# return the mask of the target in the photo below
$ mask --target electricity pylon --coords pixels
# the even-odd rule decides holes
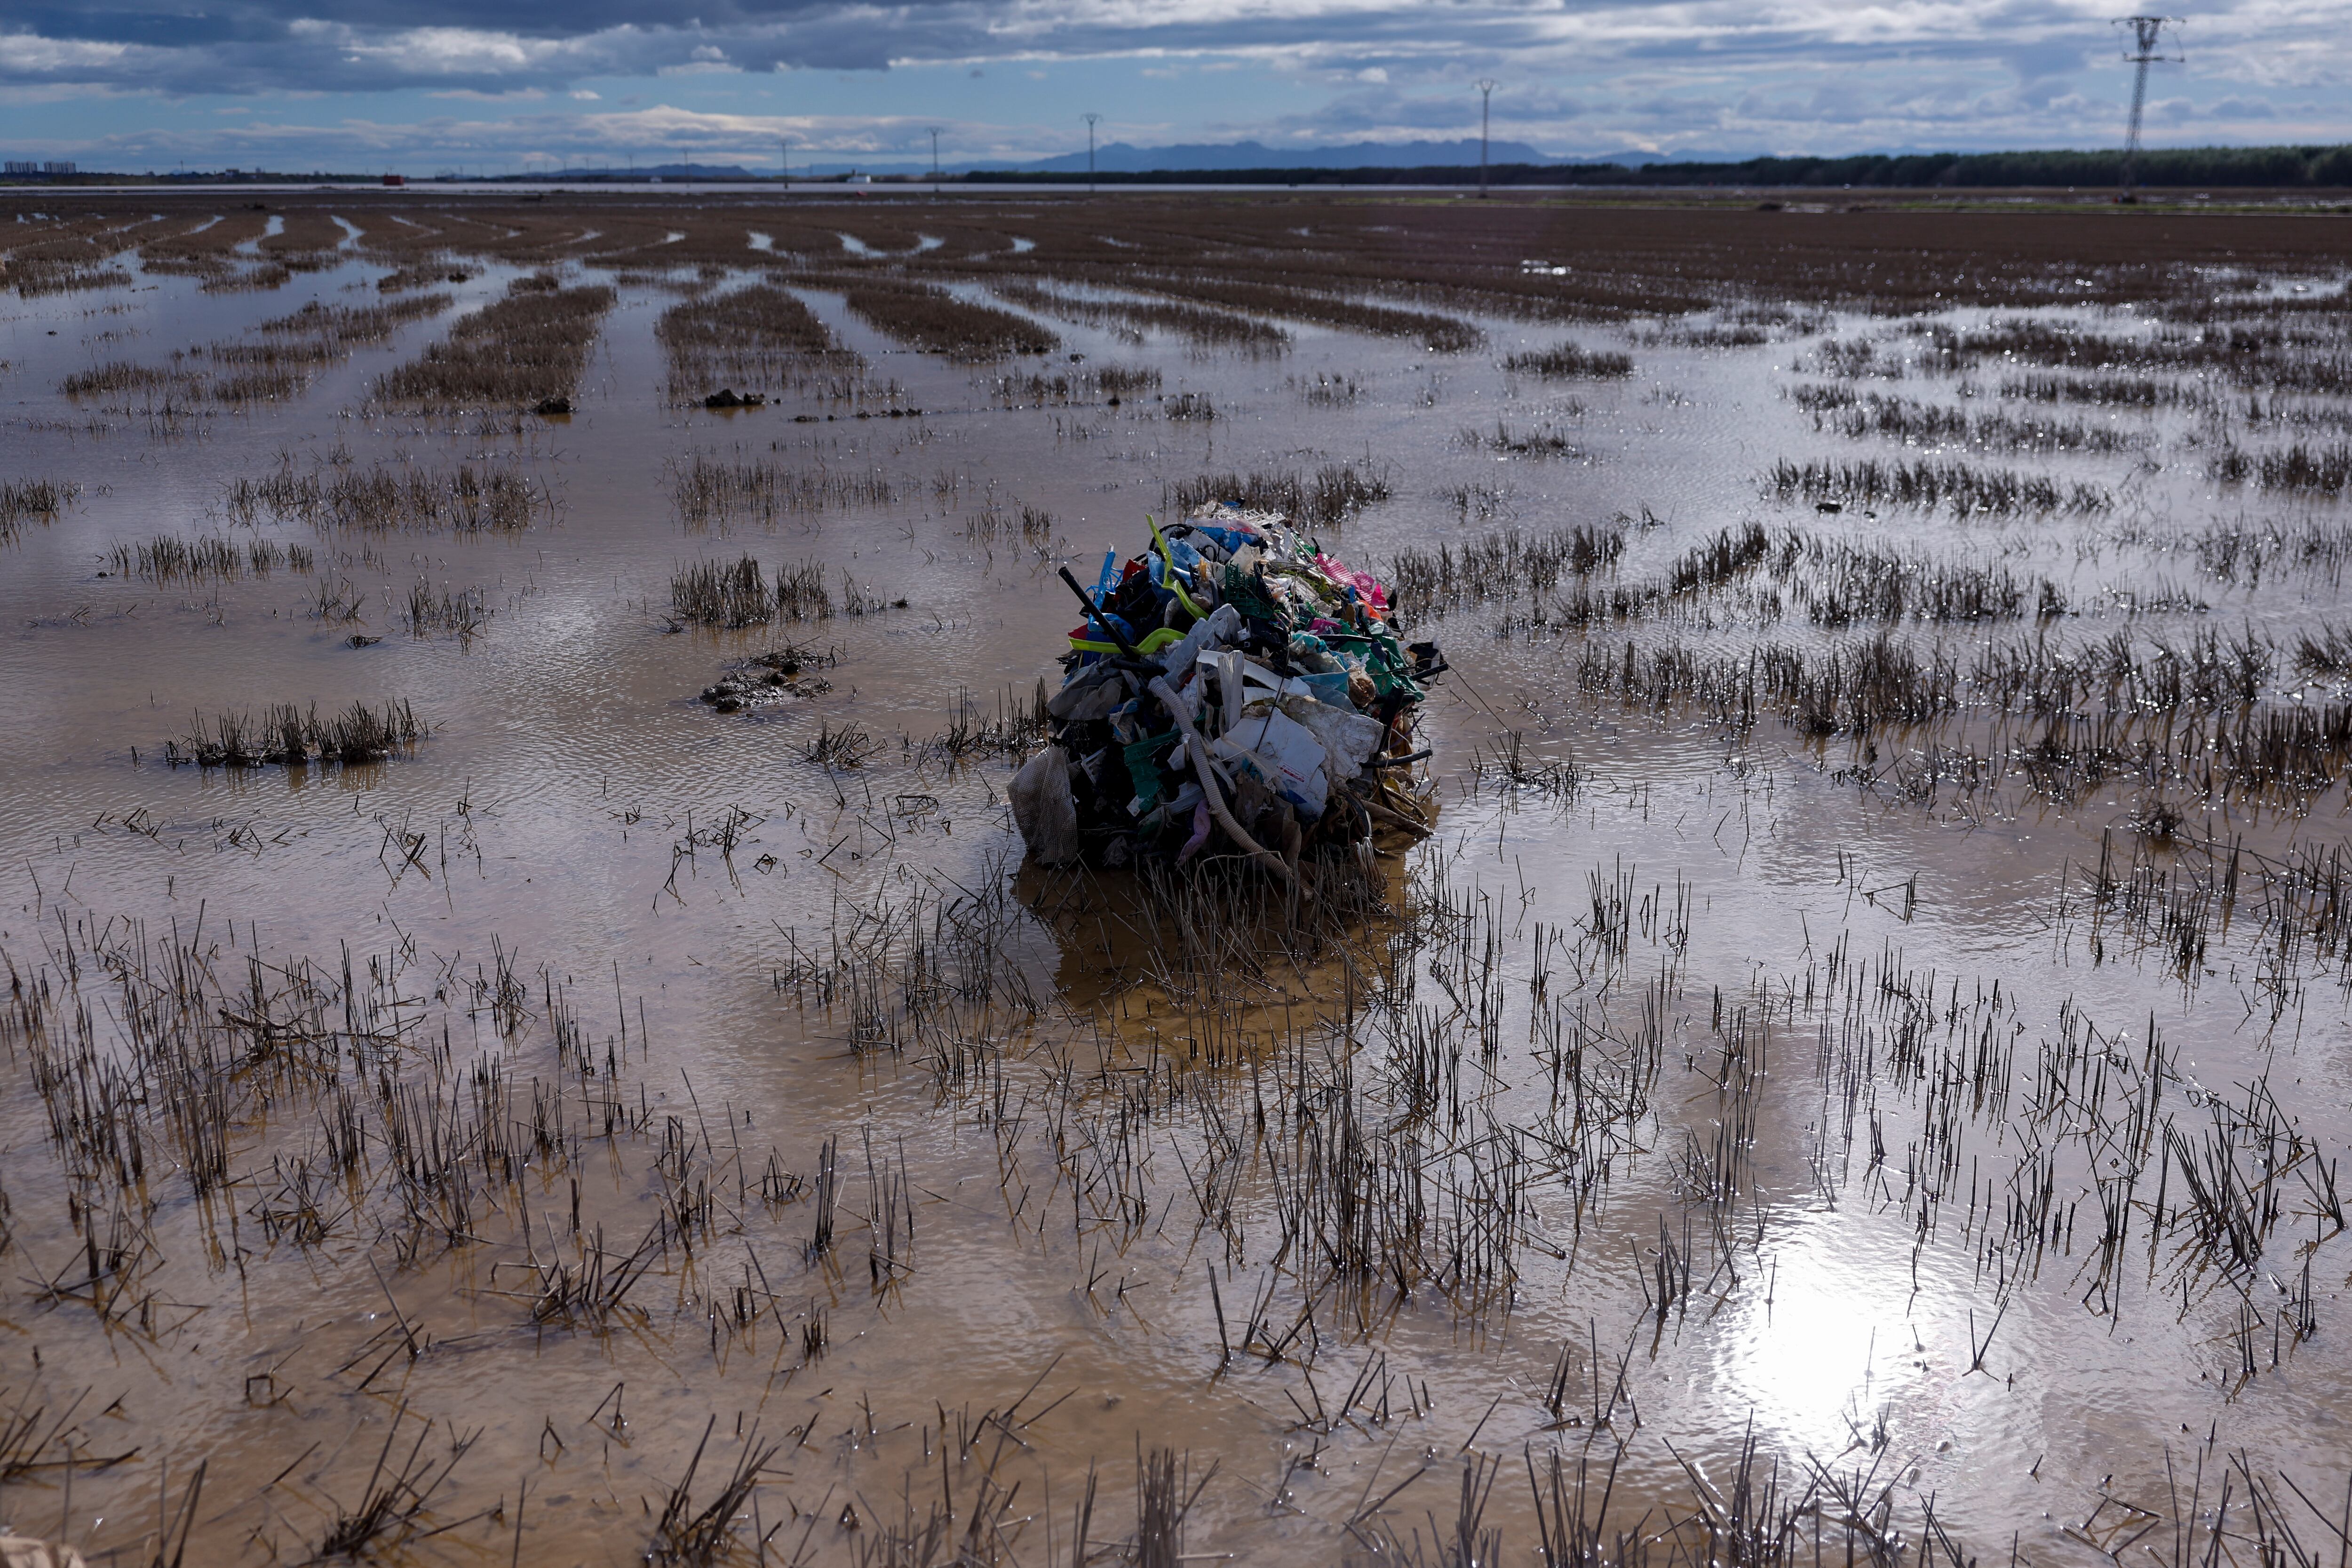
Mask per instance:
[[[2179,63],[2184,57],[2161,53],[2161,36],[2166,26],[2179,27],[2179,18],[2157,16],[2135,16],[2116,21],[2115,26],[2132,28],[2132,42],[2123,58],[2137,67],[2125,148],[2122,179],[2124,195],[2130,195],[2135,189],[2137,159],[2140,150],[2141,130],[2149,68],[2153,63]]]
[[[1487,196],[1488,134],[1490,117],[1491,92],[1498,83],[1491,79],[1481,79],[1474,84],[1482,93],[1481,154],[1478,195],[1482,200]]]

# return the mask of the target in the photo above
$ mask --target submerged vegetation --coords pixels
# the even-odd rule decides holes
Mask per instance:
[[[166,742],[163,754],[167,763],[209,768],[246,769],[269,764],[298,768],[312,763],[352,764],[373,763],[407,751],[431,732],[405,700],[395,700],[373,708],[360,701],[321,716],[316,705],[278,704],[265,710],[257,719],[246,712],[224,710],[208,719],[199,713],[184,736]]]
[[[1206,271],[1182,275],[1156,275],[1141,280],[1141,287],[1184,300],[1403,340],[1434,353],[1452,353],[1471,351],[1484,344],[1486,335],[1472,322],[1456,318],[1397,308],[1285,285],[1221,279]]]
[[[1162,383],[1162,373],[1156,367],[1111,364],[1090,364],[1066,371],[1001,374],[992,379],[992,391],[999,404],[1010,407],[1056,407],[1097,404],[1114,408],[1142,395],[1157,394]]]
[[[838,345],[830,331],[797,297],[771,284],[757,284],[737,290],[687,300],[662,313],[655,331],[669,363],[669,396],[673,402],[696,402],[719,389],[767,392],[834,386],[862,374],[863,357]]]
[[[1392,558],[1388,574],[1402,613],[1413,621],[1490,598],[1551,594],[1564,576],[1582,577],[1616,564],[1623,552],[1626,534],[1622,525],[1584,525],[1532,537],[1514,530],[1454,545],[1444,542],[1433,551],[1409,548]]]
[[[1793,400],[1814,414],[1816,425],[1852,437],[1879,437],[1914,445],[1959,445],[2007,451],[2114,453],[2147,446],[2150,439],[2142,432],[2076,420],[2022,418],[2003,413],[1974,413],[1878,393],[1858,395],[1846,386],[1799,387]]]
[[[443,312],[451,302],[446,294],[426,294],[372,306],[328,306],[314,300],[290,314],[263,321],[246,338],[215,342],[199,351],[175,353],[161,366],[117,359],[65,376],[58,389],[68,398],[172,421],[195,405],[216,404],[235,410],[297,398],[324,366],[347,359],[354,349],[385,343],[404,324]]]
[[[887,506],[898,498],[892,480],[877,470],[836,471],[824,468],[796,467],[761,458],[724,461],[713,454],[698,451],[667,465],[672,496],[679,518],[689,529],[723,528],[738,522],[771,523],[781,516],[815,514],[832,508]]]
[[[1916,461],[1885,464],[1875,461],[1794,463],[1781,458],[1769,475],[1769,492],[1782,500],[1811,501],[1832,509],[1881,505],[1931,510],[1947,507],[1956,514],[2082,514],[2105,511],[2113,506],[2112,495],[2095,485],[1954,462]]]
[[[1309,476],[1292,471],[1206,474],[1171,483],[1164,489],[1164,503],[1179,512],[1211,504],[1236,503],[1244,510],[1279,512],[1316,527],[1337,527],[1360,510],[1390,499],[1392,493],[1386,466],[1369,461],[1325,464]]]
[[[231,579],[245,575],[268,576],[278,571],[310,572],[314,564],[314,551],[303,544],[282,545],[271,540],[251,539],[241,547],[236,542],[215,535],[189,540],[168,535],[114,546],[107,558],[112,571],[119,575],[145,577],[160,583],[176,580],[192,581],[207,577]]]
[[[506,464],[483,468],[463,463],[452,471],[378,464],[362,469],[351,465],[299,474],[289,462],[259,479],[238,478],[226,488],[223,505],[232,522],[250,523],[261,519],[307,523],[317,528],[379,531],[512,532],[553,519],[555,500],[544,483]]]
[[[11,542],[27,521],[50,521],[70,505],[80,493],[80,487],[73,482],[44,479],[0,479],[0,545]]]
[[[1507,371],[1550,379],[1626,377],[1633,373],[1632,357],[1620,352],[1590,350],[1569,341],[1540,350],[1520,351],[1506,357],[1502,365]]]
[[[541,273],[518,280],[504,298],[459,318],[444,342],[429,345],[417,359],[386,372],[376,384],[375,395],[385,402],[443,413],[498,406],[559,412],[567,410],[587,363],[602,318],[615,303],[614,291],[604,286],[564,286],[553,274]]]
[[[996,293],[1023,309],[1093,327],[1108,327],[1141,344],[1151,331],[1168,334],[1202,348],[1234,348],[1255,353],[1280,353],[1289,346],[1290,335],[1276,325],[1249,316],[1162,300],[1078,295],[1026,281],[998,284]]]
[[[706,560],[683,569],[672,577],[671,608],[677,622],[721,628],[741,628],[772,622],[828,619],[835,614],[836,601],[828,587],[824,563],[812,559],[777,571],[772,582],[764,576],[755,557],[745,555],[734,561]],[[904,599],[889,604],[867,598],[845,572],[842,576],[840,607],[844,614],[859,616],[905,605]]]
[[[1944,1568],[2091,1561],[2320,1568],[2352,1531],[2342,1457],[2305,1428],[2346,1392],[2345,1105],[2330,1064],[2352,988],[2352,645],[2346,301],[2327,215],[1843,211],[1401,199],[852,195],[270,193],[271,211],[159,190],[153,219],[60,186],[8,238],[10,284],[81,289],[87,325],[26,386],[0,512],[16,683],[0,1062],[0,1503],[114,1563],[548,1562],[1082,1568],[1226,1560],[1434,1568]],[[1101,563],[1105,532],[1225,503],[1283,514],[1391,595],[1430,700],[1413,734],[1344,592],[1308,635],[1394,744],[1354,852],[1065,868],[1010,863],[1013,779],[1076,700],[1107,737],[1064,760],[1101,797],[1169,803],[1213,773],[1257,826],[1298,825],[1266,752],[1169,761],[1134,692],[1201,666],[1105,654],[1065,582],[1118,584],[1138,641],[1181,585],[1246,610],[1281,561]],[[164,300],[318,279],[319,305],[205,300],[257,325],[173,357],[111,317],[102,274],[134,257]],[[438,289],[487,268],[521,281],[335,409],[318,369],[453,308]],[[1331,721],[1308,692],[1236,693],[1231,733]],[[592,417],[564,426],[616,298],[629,305]],[[845,347],[871,328],[909,353],[895,383]]]
[[[843,300],[848,310],[873,327],[909,348],[961,362],[988,363],[1012,356],[1051,353],[1058,344],[1056,335],[1024,316],[958,298],[943,289],[920,283],[859,277],[843,283]]]

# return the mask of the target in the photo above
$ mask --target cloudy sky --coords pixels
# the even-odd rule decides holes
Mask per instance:
[[[1102,113],[1102,139],[1140,144],[1256,139],[1277,146],[1475,135],[1478,78],[1494,79],[1494,134],[1564,156],[1629,149],[1742,153],[2115,144],[2129,91],[2109,0],[0,0],[0,141],[10,157],[75,158],[86,166],[512,170],[583,162],[730,161],[772,170],[785,137],[794,163],[927,159],[933,125],[947,162],[1049,156],[1085,147],[1084,111]],[[2189,16],[2179,37],[2186,63],[2158,66],[2148,116],[2152,144],[2352,140],[2352,0],[2230,0]]]

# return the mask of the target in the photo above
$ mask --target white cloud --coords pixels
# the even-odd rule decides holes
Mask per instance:
[[[1475,78],[1496,76],[1495,133],[1563,153],[1625,148],[1802,151],[1905,146],[2100,143],[2115,135],[2127,83],[2103,7],[2080,0],[1204,0],[1181,6],[1129,0],[713,0],[696,20],[642,0],[506,0],[472,25],[452,25],[439,0],[383,0],[372,14],[310,0],[205,0],[234,25],[203,41],[163,46],[144,34],[101,37],[114,12],[89,11],[70,39],[19,29],[0,35],[0,104],[23,105],[49,93],[152,94],[146,124],[90,143],[171,148],[172,101],[232,92],[289,97],[410,91],[450,101],[521,103],[552,93],[584,106],[604,101],[583,79],[646,85],[681,103],[632,110],[667,126],[620,126],[607,111],[488,123],[468,130],[432,117],[341,137],[332,125],[286,126],[287,137],[310,136],[315,158],[371,137],[467,153],[534,136],[576,149],[667,133],[700,151],[752,156],[772,134],[837,136],[845,152],[887,151],[932,108],[941,75],[993,77],[1001,121],[958,132],[969,156],[1066,150],[1068,114],[1093,106],[1165,119],[1181,102],[1195,118],[1170,128],[1169,139],[1404,139],[1475,134]],[[2343,1],[2224,0],[2188,29],[2189,64],[2161,68],[2162,124],[2211,138],[2342,137]],[[728,78],[778,68],[837,73],[894,112],[836,119],[737,116],[695,106],[731,100]],[[1070,83],[1068,100],[1033,108],[1003,89],[1014,77]],[[1101,84],[1151,87],[1151,104],[1100,101]]]
[[[444,26],[424,27],[378,34],[343,24],[305,18],[292,23],[288,31],[296,39],[319,42],[351,61],[395,63],[407,75],[428,78],[469,75],[500,76],[522,74],[559,61],[576,46],[562,41],[530,37],[511,32]]]
[[[128,44],[83,40],[58,40],[29,33],[0,34],[0,72],[37,76],[103,71],[130,62],[136,51]]]

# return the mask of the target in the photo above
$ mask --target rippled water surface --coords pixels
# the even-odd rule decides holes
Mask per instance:
[[[378,300],[366,233],[272,290],[205,293],[191,276],[5,300],[0,468],[79,488],[0,544],[0,939],[16,986],[0,1082],[0,1521],[144,1563],[188,1494],[189,1563],[308,1561],[396,1474],[373,1552],[412,1561],[641,1561],[677,1486],[744,1560],[1062,1563],[1128,1552],[1144,1456],[1181,1456],[1190,1558],[1301,1563],[1453,1552],[1466,1468],[1506,1560],[1538,1561],[1543,1467],[1616,1468],[1600,1555],[1733,1550],[1731,1515],[1877,1554],[2069,1561],[2205,1550],[2227,1471],[2226,1552],[2256,1551],[2251,1485],[2313,1549],[2347,1472],[2346,1248],[2336,1186],[2352,1069],[2334,775],[2237,794],[2133,773],[2125,740],[2051,786],[2021,698],[1934,723],[1807,721],[1611,686],[1624,660],[1895,644],[1966,669],[1989,648],[2136,646],[2140,668],[2196,665],[2200,637],[2271,645],[2253,705],[2341,713],[2345,671],[2295,651],[2343,620],[2336,492],[2231,476],[2215,454],[2342,445],[2350,407],[2176,366],[2147,373],[2202,401],[2074,406],[2003,394],[2029,360],[1938,363],[1933,339],[2019,321],[2145,338],[2163,304],[1872,314],[1809,308],[1560,326],[1482,315],[1485,348],[1456,353],[1295,320],[1286,353],[1255,356],[1058,318],[1055,353],[972,367],[898,347],[817,279],[795,290],[906,415],[803,391],[733,414],[667,402],[656,320],[693,289],[733,289],[750,271],[625,273],[568,417],[423,416],[377,406],[368,389],[526,270],[478,259],[442,308],[330,364],[290,398],[170,416],[58,388],[73,373],[240,340],[304,304]],[[1194,476],[1353,463],[1390,490],[1324,534],[1351,563],[1591,524],[1623,544],[1586,586],[1656,584],[1726,530],[1798,542],[1623,616],[1563,616],[1569,588],[1493,583],[1422,620],[1454,666],[1426,708],[1439,833],[1385,843],[1388,906],[1349,944],[1285,957],[1277,914],[1207,895],[1157,923],[1129,883],[1024,871],[1003,797],[1016,755],[939,743],[1025,707],[1074,617],[1067,591]],[[467,465],[526,475],[550,502],[519,531],[361,530],[237,514],[238,480]],[[429,733],[366,766],[174,767],[166,748],[225,711],[405,700]],[[1862,544],[2031,584],[2025,609],[1947,621],[1809,614],[1834,567],[1802,542]],[[1772,489],[1773,464],[1870,459],[2048,475],[2097,505],[1976,510]],[[695,458],[882,478],[894,499],[688,527],[674,489]],[[733,632],[679,627],[673,574],[750,553],[766,572],[815,562],[835,612]],[[2074,451],[1839,430],[1869,395],[2115,431]],[[311,566],[157,582],[111,557],[158,537],[308,548]],[[998,380],[1115,364],[1158,370],[1159,391],[1042,406]],[[804,672],[782,700],[721,714],[697,695],[740,660],[790,644]],[[1632,374],[1547,381],[1500,362],[1562,340],[1632,355]],[[876,230],[839,203],[824,267],[962,243]],[[404,624],[417,586],[478,601],[469,636]],[[2315,264],[2224,286],[2285,300],[2344,282]],[[735,215],[744,269],[783,255],[786,229]],[[871,742],[860,766],[810,760],[845,725]],[[2145,701],[2129,736],[2208,710]],[[1331,1248],[1351,1235],[1390,1259],[1353,1274]],[[164,1036],[193,1076],[141,1079]],[[2342,306],[2298,322],[2344,351]]]

